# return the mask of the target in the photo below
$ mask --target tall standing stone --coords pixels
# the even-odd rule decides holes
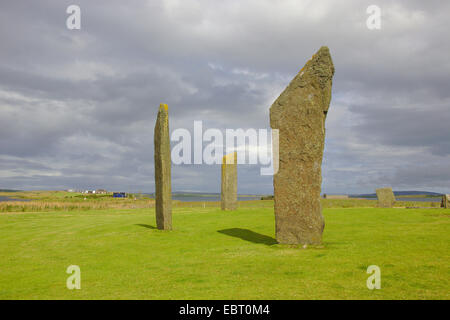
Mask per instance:
[[[393,207],[394,204],[396,200],[394,194],[391,187],[387,187],[386,188],[382,188],[376,189],[376,193],[378,200],[378,207],[389,208]]]
[[[444,208],[448,208],[446,209],[450,208],[450,194],[444,194],[442,197],[441,203],[441,207]]]
[[[322,177],[321,172],[325,134],[325,121],[331,98],[332,80],[334,73],[334,68],[328,47],[321,47],[305,65],[276,100],[270,108],[270,118],[271,128],[279,130],[279,170],[274,176],[274,189],[276,238],[279,243],[290,244],[320,244],[324,227],[324,219],[321,212],[320,198]]]
[[[168,108],[167,104],[160,104],[159,112],[158,113],[154,133],[154,149],[155,171],[155,176],[156,220],[157,228],[163,230],[172,230],[172,210],[171,187],[171,156],[169,131]]]
[[[224,156],[222,161],[221,182],[221,210],[237,210],[237,154],[238,153],[234,152]]]

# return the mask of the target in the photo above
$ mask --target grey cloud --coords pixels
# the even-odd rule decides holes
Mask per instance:
[[[351,1],[344,4],[333,1],[295,2],[251,1],[247,2],[173,1],[78,1],[82,11],[82,30],[72,31],[65,29],[66,8],[72,2],[43,0],[38,2],[20,1],[3,2],[0,6],[0,153],[2,164],[0,168],[2,187],[29,188],[70,188],[95,186],[134,191],[153,191],[153,128],[159,102],[169,103],[172,130],[182,127],[192,130],[193,120],[203,120],[205,128],[268,128],[268,107],[321,44],[330,46],[336,70],[332,103],[327,122],[327,140],[323,168],[323,191],[328,192],[370,192],[384,180],[399,188],[432,187],[433,178],[439,188],[450,189],[450,178],[444,174],[439,177],[417,164],[424,163],[441,168],[450,160],[448,83],[450,79],[449,46],[445,41],[449,23],[446,15],[450,4],[431,1],[378,1],[382,11],[382,30],[372,32],[365,27],[367,1]],[[219,168],[215,166],[192,166],[173,167],[174,190],[218,191]],[[239,191],[247,193],[271,193],[271,178],[259,176],[258,166],[239,166]],[[17,167],[15,172],[11,160],[16,158]],[[420,169],[425,174],[413,174]]]

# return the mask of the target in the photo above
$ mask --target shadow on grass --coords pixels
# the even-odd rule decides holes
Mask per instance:
[[[137,226],[146,227],[144,228],[152,229],[156,229],[158,228],[147,224],[134,224]]]
[[[269,246],[276,244],[277,244],[277,242],[274,238],[261,234],[252,231],[247,229],[237,228],[232,228],[228,229],[218,230],[217,232],[230,236],[242,239],[243,240],[255,243],[268,245]]]

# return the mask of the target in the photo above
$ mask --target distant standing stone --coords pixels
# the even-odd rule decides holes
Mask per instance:
[[[172,230],[172,210],[171,187],[171,156],[169,130],[168,109],[167,104],[161,104],[158,113],[154,133],[154,145],[155,175],[156,220],[157,228],[161,230]]]
[[[446,208],[449,209],[450,207],[450,194],[444,194],[442,197],[441,206],[442,208]]]
[[[222,161],[221,182],[221,210],[237,210],[237,154],[238,153],[234,152],[224,156]]]
[[[391,187],[387,187],[386,188],[382,188],[376,189],[376,192],[378,200],[378,207],[389,208],[393,207],[394,204],[396,200],[394,194]]]
[[[325,121],[331,99],[332,79],[334,72],[334,68],[328,47],[321,47],[305,65],[276,100],[270,108],[270,121],[272,129],[279,129],[279,170],[274,176],[274,201],[276,232],[276,238],[279,243],[288,244],[320,244],[324,227],[324,219],[322,215],[320,199],[322,177],[321,168],[323,155],[325,134]]]

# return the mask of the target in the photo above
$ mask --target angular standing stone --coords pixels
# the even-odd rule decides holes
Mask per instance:
[[[221,175],[222,179],[221,184],[221,210],[236,210],[237,208],[237,152],[234,152],[224,156],[222,162],[222,170]]]
[[[442,197],[441,203],[441,207],[444,208],[448,208],[446,209],[450,208],[450,194],[444,194]]]
[[[276,100],[270,108],[270,118],[271,128],[279,130],[279,170],[274,176],[274,187],[276,238],[279,243],[290,244],[320,244],[324,227],[324,221],[321,211],[320,195],[322,178],[321,173],[325,134],[325,121],[331,98],[332,80],[334,73],[334,68],[328,47],[321,47],[305,65]]]
[[[386,188],[382,188],[376,189],[376,193],[378,200],[378,207],[391,208],[394,204],[396,200],[394,194],[391,187],[386,187]]]
[[[156,220],[157,228],[163,230],[172,230],[172,210],[171,187],[171,156],[169,130],[168,111],[168,106],[165,104],[161,104],[158,113],[154,133],[154,149],[155,171],[155,197],[156,202],[155,206],[156,210]]]

